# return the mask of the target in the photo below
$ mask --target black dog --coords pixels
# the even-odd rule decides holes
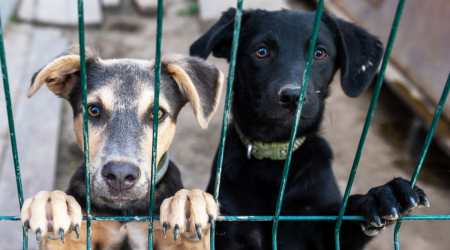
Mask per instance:
[[[243,12],[233,91],[232,113],[234,121],[230,127],[226,142],[224,162],[219,197],[224,215],[274,215],[286,154],[286,143],[275,143],[289,140],[306,62],[306,54],[310,40],[315,13],[285,10],[273,12],[255,10]],[[377,70],[383,51],[381,42],[360,27],[324,13],[318,35],[295,147],[284,197],[281,215],[338,215],[342,199],[331,168],[332,152],[328,144],[318,133],[324,110],[324,101],[328,95],[328,88],[337,69],[340,68],[342,88],[349,97],[357,97],[367,88]],[[392,223],[413,208],[429,205],[424,193],[419,187],[411,188],[408,181],[397,178],[381,186],[373,188],[365,195],[351,195],[345,215],[363,215],[367,220],[363,222],[344,221],[340,235],[341,249],[361,249],[385,226]],[[335,223],[311,221],[305,222],[291,222],[283,221],[278,225],[278,249],[334,249],[334,235]],[[271,249],[272,222],[222,222],[217,224],[217,249]],[[191,55],[207,58],[211,51],[217,57],[230,59],[235,11],[230,8],[208,32],[194,43],[190,49]],[[207,191],[213,193],[215,179],[216,157]],[[247,155],[248,145],[252,143],[251,156]],[[261,145],[273,148],[265,151]]]

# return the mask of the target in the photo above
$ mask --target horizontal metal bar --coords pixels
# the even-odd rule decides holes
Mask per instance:
[[[94,220],[100,221],[101,220],[135,220],[133,221],[148,220],[149,218],[149,216],[92,216],[91,219]],[[83,216],[83,220],[85,220],[87,216]],[[153,216],[154,218],[157,217],[159,221],[159,216]]]
[[[403,220],[448,220],[450,219],[450,215],[418,215],[416,216],[405,216],[404,215]]]
[[[279,216],[279,221],[330,221],[337,220],[338,216]],[[219,216],[217,220],[218,221],[274,221],[275,217],[276,216]],[[361,216],[346,216],[346,220],[353,220],[357,221],[359,220],[363,220],[365,219]]]
[[[19,220],[22,218],[19,216],[0,216],[0,221],[14,221]]]
[[[333,221],[337,220],[339,216],[280,216],[279,219],[281,221]],[[274,221],[274,216],[218,216],[217,221]],[[148,220],[149,216],[92,216],[90,220],[95,220],[99,221],[104,220],[115,220],[124,221],[128,220],[133,221]],[[450,220],[450,215],[416,215],[414,216],[404,216],[402,220]],[[351,221],[359,221],[366,220],[361,216],[344,216],[342,220]],[[15,221],[20,220],[20,216],[0,216],[0,221]],[[161,218],[158,216],[154,216],[155,221]],[[87,216],[83,216],[83,220],[87,220]]]
[[[279,216],[279,221],[333,221],[337,220],[340,216]],[[219,216],[216,221],[274,221],[274,216]],[[419,215],[417,216],[404,216],[402,220],[450,220],[450,215]],[[344,216],[342,220],[351,221],[361,221],[366,220],[361,216]]]

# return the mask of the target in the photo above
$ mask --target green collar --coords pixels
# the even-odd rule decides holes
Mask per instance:
[[[247,158],[251,160],[251,155],[257,159],[261,160],[265,158],[268,158],[272,160],[285,160],[287,157],[288,149],[289,145],[289,141],[279,142],[265,143],[261,141],[257,141],[246,137],[240,129],[238,125],[236,125],[236,130],[241,141],[247,149]],[[297,150],[304,142],[306,138],[305,136],[295,139],[294,144],[293,151]]]
[[[156,185],[161,181],[168,169],[169,163],[170,162],[169,159],[168,150],[161,158],[158,164],[156,169],[155,184]]]

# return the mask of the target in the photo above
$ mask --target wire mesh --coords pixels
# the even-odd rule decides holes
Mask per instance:
[[[411,187],[415,188],[414,187],[421,169],[433,137],[435,129],[438,123],[441,114],[445,104],[450,88],[450,73],[443,91],[437,108],[434,116],[424,144],[420,154],[419,159],[412,177],[411,182]],[[399,238],[399,234],[400,228],[403,220],[401,217],[396,224],[394,235],[394,245],[396,250],[400,250]]]
[[[405,1],[406,0],[400,0],[399,2],[389,38],[388,41],[382,63],[379,75],[378,75],[373,95],[365,122],[360,140],[347,185],[344,195],[339,214],[339,218],[336,225],[335,234],[335,246],[336,250],[340,250],[340,243],[339,239],[340,229],[342,224],[343,218],[350,193],[357,170],[366,138],[374,112],[383,81],[384,76],[392,49],[394,43],[395,37],[400,20]]]
[[[83,0],[78,0],[78,22],[79,40],[80,62],[80,71],[82,99],[83,132],[83,145],[85,168],[86,201],[86,210],[87,232],[87,249],[90,250],[91,248],[91,238],[92,234],[91,219],[91,206],[90,183],[89,144],[88,126],[87,101],[87,86],[85,54],[84,19],[84,11]]]
[[[5,50],[3,38],[3,30],[0,15],[0,55],[2,75],[6,106],[8,119],[9,131],[10,138],[14,163],[15,174],[20,210],[22,210],[23,201],[23,192],[21,180],[20,168],[18,154],[15,131],[13,114],[12,109],[12,104],[10,94],[9,82],[8,75]],[[23,230],[23,249],[27,249],[28,239],[25,228]]]

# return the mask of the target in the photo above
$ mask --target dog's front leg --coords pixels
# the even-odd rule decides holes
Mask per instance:
[[[160,212],[160,221],[163,233],[165,238],[168,228],[173,232],[173,236],[175,240],[181,240],[183,250],[189,250],[210,249],[210,227],[212,225],[212,220],[216,219],[219,213],[219,206],[215,201],[212,195],[197,189],[198,190],[189,191],[184,189],[179,191],[173,196],[163,201]],[[171,235],[167,235],[167,237],[172,237]]]
[[[21,217],[22,223],[27,231],[29,227],[36,235],[36,239],[40,244],[39,249],[70,249],[70,241],[68,236],[70,231],[74,231],[78,238],[82,219],[82,213],[81,208],[75,199],[61,191],[52,191],[54,192],[41,191],[35,196],[26,200],[25,201],[22,208]]]

